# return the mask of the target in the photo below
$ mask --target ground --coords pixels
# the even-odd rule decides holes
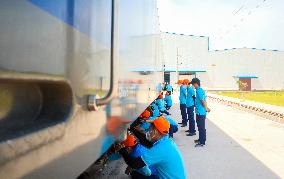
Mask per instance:
[[[273,91],[269,92],[216,92],[220,95],[221,95],[238,98],[246,100],[254,101],[259,102],[275,105],[280,106],[284,106],[284,91]]]
[[[248,178],[284,178],[284,126],[278,123],[260,117],[253,114],[247,113],[215,102],[207,101],[212,111],[208,114],[206,123],[207,131],[207,140],[206,147],[202,148],[195,148],[193,141],[198,136],[189,137],[184,135],[186,128],[180,128],[174,139],[182,153],[186,168],[187,178],[198,179],[221,179],[230,179],[235,178],[239,179]],[[172,117],[178,121],[182,119],[176,103],[172,109]]]
[[[206,146],[202,148],[195,148],[193,140],[198,138],[197,136],[187,137],[185,131],[188,128],[179,128],[179,131],[174,135],[174,139],[182,155],[184,161],[187,178],[194,179],[275,179],[284,178],[284,125],[255,115],[250,113],[245,112],[208,100],[208,104],[212,111],[208,114],[206,122],[207,136]],[[171,117],[178,122],[181,122],[181,117],[178,103],[177,105],[178,97],[173,95],[174,101],[174,105],[171,110]],[[113,171],[119,170],[119,178],[128,178],[123,174],[126,167],[123,161],[119,161],[113,168],[117,168]],[[107,178],[112,178],[113,175]]]

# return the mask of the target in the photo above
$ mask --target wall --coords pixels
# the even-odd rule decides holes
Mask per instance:
[[[162,48],[161,56],[164,60],[166,69],[177,70],[177,55],[179,64],[178,69],[183,70],[206,70],[206,72],[197,72],[196,75],[201,81],[203,87],[207,89],[218,90],[238,90],[238,86],[235,82],[239,79],[233,76],[245,76],[249,75],[259,77],[252,79],[252,90],[279,90],[284,89],[284,75],[282,72],[284,69],[284,52],[279,51],[265,50],[246,48],[230,49],[215,51],[208,51],[208,37],[198,36],[182,35],[170,33],[161,33],[162,40],[161,44]],[[171,79],[175,79],[173,72]]]

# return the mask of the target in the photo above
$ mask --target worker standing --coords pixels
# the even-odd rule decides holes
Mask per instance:
[[[182,81],[183,86],[182,84],[180,87],[180,94],[179,98],[180,102],[180,106],[182,118],[182,124],[181,122],[182,126],[180,127],[184,127],[187,126],[187,119],[186,104],[187,88],[186,81],[187,83],[186,79],[185,81]]]
[[[157,173],[158,178],[181,179],[185,179],[186,177],[184,167],[184,163],[180,152],[173,140],[168,137],[169,129],[171,124],[163,117],[158,117],[157,119],[150,121],[151,125],[149,130],[146,134],[146,137],[148,140],[153,142],[153,146],[145,153],[139,157],[132,157],[127,151],[123,144],[119,143],[115,145],[115,149],[121,154],[128,166],[134,169],[138,169],[142,168],[146,166],[155,166]]]
[[[196,107],[196,121],[199,133],[199,139],[195,140],[194,142],[196,143],[195,147],[203,147],[205,144],[206,138],[206,134],[205,121],[207,112],[210,112],[210,110],[207,105],[205,92],[200,86],[200,80],[197,78],[193,78],[191,82],[191,83],[194,87],[196,90],[196,99],[195,103]]]
[[[188,132],[187,136],[191,136],[196,135],[195,125],[194,114],[195,96],[195,92],[192,85],[189,84],[187,88],[187,95],[186,102],[187,112],[187,116],[189,124],[189,130],[185,131]],[[189,83],[189,80],[186,81]]]

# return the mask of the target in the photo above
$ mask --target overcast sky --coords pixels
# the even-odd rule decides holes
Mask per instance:
[[[210,50],[218,49],[248,47],[252,48],[284,50],[284,0],[158,0],[158,7],[161,32],[173,32],[194,35],[198,35],[209,36],[210,40]]]

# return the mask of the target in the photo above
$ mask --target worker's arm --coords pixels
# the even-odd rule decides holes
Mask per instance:
[[[137,169],[145,167],[146,165],[142,159],[141,157],[133,157],[127,152],[126,148],[123,148],[119,150],[120,155],[121,154],[127,165],[134,169]]]
[[[131,126],[130,129],[130,130],[135,136],[139,141],[141,145],[146,146],[144,147],[151,148],[153,145],[153,143],[146,139],[146,135],[135,128],[136,127]]]
[[[201,102],[204,107],[208,113],[209,112],[212,111],[208,108],[207,103],[207,102],[202,99]]]

